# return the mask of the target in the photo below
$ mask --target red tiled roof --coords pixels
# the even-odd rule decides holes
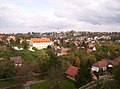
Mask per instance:
[[[69,75],[73,77],[75,77],[75,76],[78,72],[78,67],[76,67],[71,65],[65,72],[65,74]]]
[[[15,42],[16,41],[16,37],[14,36],[9,36],[5,39],[8,41],[10,41],[12,38]]]
[[[120,62],[120,57],[116,58],[113,60],[114,65],[118,65]]]
[[[110,60],[105,59],[101,61],[99,61],[93,64],[93,66],[98,67],[106,67],[111,63],[112,65],[112,61]]]
[[[36,43],[43,42],[50,42],[52,41],[48,38],[31,38],[32,42]]]

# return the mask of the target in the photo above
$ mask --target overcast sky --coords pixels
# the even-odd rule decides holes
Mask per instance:
[[[0,0],[0,32],[8,33],[25,32],[43,32],[58,31],[58,27],[59,29],[59,31],[66,31],[70,30],[83,31],[93,31],[102,32],[100,31],[111,32],[116,31],[120,32],[120,0]]]

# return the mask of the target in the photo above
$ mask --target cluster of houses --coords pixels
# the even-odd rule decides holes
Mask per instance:
[[[1,34],[0,36],[0,42],[1,42],[5,41],[3,42],[7,41],[5,42],[10,43],[11,38],[14,42],[16,41],[16,37],[12,35],[8,36],[7,36],[5,40],[3,40],[3,36]]]
[[[114,66],[118,65],[119,63],[120,65],[120,57],[119,57],[117,58],[116,58],[113,60],[104,59],[100,61],[98,61],[95,63],[93,65],[90,72],[93,77],[94,80],[98,79],[97,78],[97,76],[95,76],[94,72],[99,72],[101,69],[103,72],[109,69],[111,69],[112,70]],[[69,67],[65,72],[67,78],[73,80],[74,82],[75,80],[76,82],[75,77],[78,73],[80,70],[81,69],[75,66],[72,65],[70,66]]]
[[[87,42],[87,52],[91,52],[96,51],[95,44],[98,43],[99,45],[99,41],[97,41],[101,39],[110,40],[111,38],[111,36],[110,36],[106,34],[104,34],[99,36],[89,37],[88,37],[85,35],[89,33],[84,33],[84,36],[83,33],[73,32],[69,32],[63,33],[65,32],[61,32],[57,33],[53,33],[49,35],[51,36],[47,37],[44,33],[42,38],[37,37],[39,38],[32,38],[28,40],[26,38],[26,42],[27,41],[29,45],[29,49],[28,50],[32,51],[36,51],[31,48],[35,47],[37,49],[45,49],[49,46],[53,49],[54,49],[58,57],[59,56],[69,54],[69,50],[70,52],[71,48],[66,48],[55,45],[54,46],[54,42],[57,42],[59,45],[60,43],[63,38],[63,44],[69,43],[73,43],[77,48],[82,47],[85,47],[81,45],[83,44],[83,40],[86,44]],[[109,68],[113,68],[116,65],[120,63],[120,57],[113,60],[113,61],[106,59],[100,60],[102,61],[96,61],[98,62],[94,63],[91,69],[91,71],[99,72],[101,70],[105,71],[106,70]],[[80,70],[79,68],[72,65],[65,71],[65,73],[67,77],[68,78],[75,81],[75,76]],[[21,66],[22,64],[22,58],[20,56],[16,56],[14,57],[10,57],[10,61],[14,63],[17,66]],[[10,43],[11,38],[14,42],[18,39],[15,36],[11,35],[6,37],[6,42],[9,43]],[[3,36],[1,34],[0,36],[0,42],[4,41],[3,40]],[[23,48],[13,47],[16,50],[23,50]],[[24,39],[20,39],[20,42],[24,41],[22,40]],[[53,41],[51,40],[52,38],[53,40]],[[98,34],[97,32],[96,34]]]
[[[29,40],[26,39],[26,40],[30,47],[30,50],[33,51],[31,48],[32,47],[34,47],[38,49],[43,49],[48,47],[48,46],[53,44],[53,42],[48,38],[32,38]],[[8,35],[4,41],[6,43],[10,43],[10,40],[13,40],[14,42],[18,39],[14,36],[12,35],[9,36]],[[19,48],[16,46],[14,47],[13,48],[13,49],[18,50],[23,50],[23,48]],[[3,42],[3,37],[1,34],[0,39],[0,41]],[[20,39],[20,43],[23,42],[23,39]]]

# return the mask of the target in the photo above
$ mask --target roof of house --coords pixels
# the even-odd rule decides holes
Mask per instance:
[[[70,48],[60,48],[62,49],[58,49],[57,52],[60,53],[69,53]]]
[[[14,36],[9,36],[5,39],[8,41],[10,41],[12,38],[15,42],[16,41],[16,37]]]
[[[2,41],[2,38],[0,36],[0,41]]]
[[[17,56],[13,57],[10,57],[10,60],[16,64],[22,64],[21,56]]]
[[[120,62],[120,57],[116,58],[113,60],[114,65],[118,65]]]
[[[31,41],[35,43],[47,42],[51,42],[52,41],[48,38],[31,38]]]
[[[93,64],[93,66],[98,67],[106,67],[110,64],[112,64],[112,61],[110,60],[104,59],[101,61],[99,61]]]
[[[70,65],[72,66],[68,66],[70,67],[65,71],[65,74],[69,75],[73,77],[76,77],[74,76],[78,73],[79,69],[80,68]]]

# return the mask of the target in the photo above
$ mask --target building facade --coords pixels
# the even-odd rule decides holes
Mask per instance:
[[[31,46],[36,48],[39,49],[43,49],[48,47],[48,46],[53,44],[53,42],[48,38],[31,38],[30,43]]]

